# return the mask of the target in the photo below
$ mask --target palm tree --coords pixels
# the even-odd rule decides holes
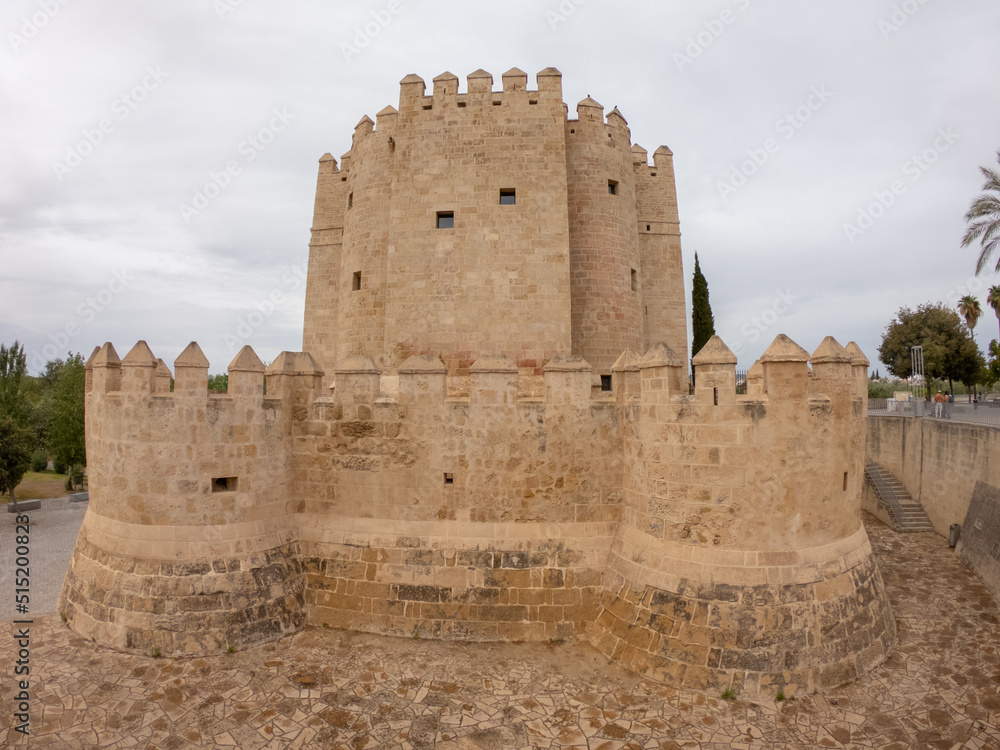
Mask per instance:
[[[992,255],[1000,245],[1000,172],[984,167],[979,167],[986,180],[982,189],[987,191],[974,200],[964,218],[969,224],[962,241],[962,246],[967,247],[978,239],[982,247],[976,266],[977,276],[986,267]],[[1000,272],[1000,259],[998,259],[995,271]],[[1000,164],[1000,150],[997,151],[997,159]]]
[[[971,295],[966,295],[960,299],[957,307],[960,314],[965,320],[970,332],[970,337],[974,340],[974,336],[973,329],[982,315],[982,309],[977,298]],[[968,397],[971,403],[971,390]]]
[[[1000,322],[1000,285],[995,285],[989,288],[987,298],[987,302],[993,310],[998,318],[998,322]]]
[[[960,299],[957,307],[960,314],[964,319],[970,331],[970,335],[974,340],[973,329],[982,315],[982,308],[977,298],[971,295],[966,295]]]

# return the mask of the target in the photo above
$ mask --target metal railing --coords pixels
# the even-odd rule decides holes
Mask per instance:
[[[877,498],[887,509],[897,531],[900,530],[901,520],[903,516],[903,512],[895,492],[883,479],[880,467],[876,464],[870,461],[866,463],[865,475],[875,490]]]
[[[1000,401],[975,401],[968,403],[965,396],[958,396],[954,402],[937,403],[923,400],[897,401],[893,399],[869,399],[869,416],[891,416],[924,418],[945,421],[994,426],[1000,427]]]

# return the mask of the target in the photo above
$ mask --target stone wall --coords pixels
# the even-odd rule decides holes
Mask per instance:
[[[541,397],[520,397],[518,366],[504,356],[480,358],[471,368],[468,396],[448,397],[446,367],[437,357],[416,356],[402,364],[393,392],[383,390],[383,379],[372,361],[357,357],[338,368],[332,397],[316,400],[310,420],[296,426],[295,471],[299,489],[303,551],[308,578],[306,593],[310,621],[375,632],[477,640],[545,640],[583,635],[596,617],[610,537],[620,515],[621,467],[615,402],[591,400],[591,367],[578,357],[557,357],[546,363]]]
[[[873,416],[868,419],[868,456],[898,478],[913,498],[921,503],[937,533],[947,537],[951,523],[964,523],[976,483],[980,481],[1000,487],[1000,429],[988,426],[957,423],[948,421],[887,416]]]
[[[794,692],[829,687],[852,679],[883,660],[895,642],[895,630],[882,584],[859,516],[864,410],[864,357],[853,358],[829,336],[812,355],[780,335],[761,358],[762,378],[745,397],[735,395],[735,355],[715,336],[696,357],[695,396],[686,396],[683,359],[661,346],[631,364],[623,358],[617,367],[624,382],[623,405],[626,416],[623,514],[609,558],[602,612],[594,632],[600,650],[653,679],[702,690],[766,692],[782,688]]]
[[[971,567],[998,599],[1000,599],[1000,488],[982,482],[977,482],[955,553]]]
[[[586,637],[611,658],[664,683],[707,690],[801,692],[842,683],[880,663],[895,640],[892,619],[859,515],[865,363],[828,337],[811,356],[782,335],[764,355],[746,396],[735,394],[735,357],[716,336],[695,359],[698,387],[688,396],[684,360],[661,342],[641,356],[626,350],[615,364],[612,395],[593,390],[591,365],[578,356],[553,356],[535,377],[502,354],[482,356],[460,377],[433,355],[413,355],[388,375],[367,355],[348,356],[335,368],[332,392],[320,387],[324,375],[309,354],[283,352],[267,371],[248,347],[230,365],[230,393],[207,394],[207,362],[194,343],[175,361],[175,390],[169,391],[170,371],[140,342],[120,364],[109,343],[88,362],[88,431],[92,497],[60,603],[75,630],[110,646],[166,654],[210,652],[270,640],[307,622],[379,633],[449,639],[533,641]]]

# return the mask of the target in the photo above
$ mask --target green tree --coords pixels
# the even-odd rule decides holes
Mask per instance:
[[[985,179],[983,187],[984,193],[973,200],[969,210],[964,218],[968,225],[962,241],[962,247],[968,247],[978,240],[982,248],[976,264],[976,275],[980,274],[987,266],[993,254],[1000,245],[1000,172],[986,167],[979,167]],[[1000,273],[1000,258],[999,258],[995,270]],[[1000,150],[997,150],[997,159],[1000,163]]]
[[[84,429],[85,374],[84,360],[80,354],[72,354],[58,366],[54,382],[47,395],[46,405],[48,412],[48,448],[55,461],[69,466],[86,464],[85,434]]]
[[[715,333],[714,320],[709,299],[709,293],[707,281],[701,271],[697,253],[696,252],[692,288],[692,357],[698,353]]]
[[[209,391],[223,392],[227,392],[228,388],[228,373],[208,375],[208,382],[207,386]]]
[[[16,340],[10,348],[0,343],[0,417],[6,416],[13,420],[15,424],[36,432],[35,427],[36,418],[35,409],[28,396],[31,385],[27,372],[26,359],[23,346]]]
[[[32,449],[35,443],[35,437],[31,431],[17,424],[9,417],[0,415],[0,495],[9,493],[17,508],[17,502],[14,492],[31,465]]]
[[[891,374],[899,378],[908,378],[912,375],[911,358],[911,346],[923,346],[925,376],[933,378],[947,379],[952,392],[954,379],[969,385],[974,384],[985,364],[985,360],[957,312],[942,304],[927,303],[917,307],[915,311],[905,307],[900,309],[885,331],[879,349],[879,359],[884,363]]]

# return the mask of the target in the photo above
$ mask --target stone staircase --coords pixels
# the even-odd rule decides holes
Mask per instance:
[[[913,500],[903,485],[898,479],[875,462],[868,462],[865,471],[866,480],[873,488],[880,504],[886,509],[893,520],[896,530],[900,532],[930,532],[934,530],[922,506]]]

